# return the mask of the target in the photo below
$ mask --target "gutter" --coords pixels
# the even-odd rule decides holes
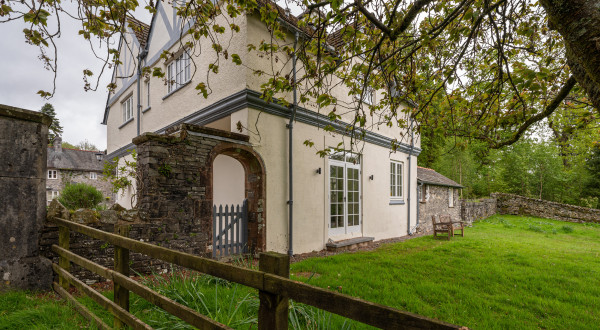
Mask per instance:
[[[295,35],[293,59],[293,105],[290,117],[289,122],[286,126],[288,129],[288,144],[289,142],[288,150],[289,154],[288,159],[288,175],[289,199],[287,203],[289,208],[288,215],[288,224],[289,228],[288,239],[288,254],[291,258],[293,255],[293,122],[295,118],[297,108],[296,65],[297,58],[296,53],[296,49],[300,33],[296,32]]]

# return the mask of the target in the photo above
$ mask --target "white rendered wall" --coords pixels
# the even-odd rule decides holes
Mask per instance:
[[[232,157],[225,155],[218,155],[213,162],[213,204],[218,206],[223,204],[223,206],[232,204],[237,205],[242,203],[245,197],[245,172],[241,163]]]

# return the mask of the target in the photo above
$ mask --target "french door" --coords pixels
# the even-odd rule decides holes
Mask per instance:
[[[354,232],[359,232],[361,228],[361,214],[360,210],[361,206],[360,199],[360,164],[355,164],[340,160],[329,159],[329,208],[330,212],[329,217],[329,232],[330,236],[341,235]]]

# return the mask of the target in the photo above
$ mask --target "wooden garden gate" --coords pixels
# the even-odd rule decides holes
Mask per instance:
[[[216,259],[236,254],[247,253],[248,237],[248,201],[246,198],[241,205],[225,205],[224,209],[222,204],[217,208],[216,204],[213,207],[213,242],[212,257]]]

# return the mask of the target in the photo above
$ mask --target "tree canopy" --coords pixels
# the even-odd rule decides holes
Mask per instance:
[[[476,139],[494,148],[513,144],[534,124],[562,111],[564,115],[554,115],[551,120],[558,136],[582,127],[591,116],[598,116],[600,107],[600,26],[600,13],[594,0],[361,0],[281,0],[276,3],[265,0],[189,0],[178,8],[177,15],[192,23],[189,32],[192,39],[181,46],[193,52],[201,40],[210,39],[217,59],[206,74],[206,80],[195,86],[205,98],[210,92],[210,75],[217,74],[220,61],[229,61],[250,67],[256,74],[266,77],[261,91],[268,102],[297,86],[300,104],[312,100],[333,119],[339,119],[342,112],[352,112],[355,127],[365,127],[371,123],[410,128],[409,119],[416,119],[416,130]],[[31,25],[24,32],[27,42],[40,47],[42,61],[51,70],[56,70],[54,39],[60,35],[60,18],[68,15],[81,21],[80,35],[91,43],[99,41],[106,45],[104,59],[108,65],[118,65],[118,51],[110,41],[124,29],[127,19],[140,4],[135,0],[78,1],[77,11],[68,14],[59,0],[27,1],[4,0],[0,6],[0,21],[23,20]],[[248,45],[247,50],[272,58],[279,54],[295,54],[299,60],[299,76],[295,82],[287,67],[277,64],[267,73],[241,61],[241,57],[227,47],[240,29],[234,18],[249,12],[257,12],[271,34],[271,39]],[[344,84],[360,102],[348,103],[337,99],[331,91],[338,84]],[[364,95],[371,89],[383,91],[382,99],[373,104],[363,104]],[[284,8],[298,8],[305,13],[291,20]],[[86,69],[82,72],[86,81],[96,74]],[[217,17],[226,17],[229,26],[220,26]],[[155,5],[150,1],[145,9],[154,13]],[[297,32],[301,38],[295,47],[293,35]],[[54,92],[39,91],[45,98]],[[152,74],[164,77],[159,68]]]
[[[61,136],[63,129],[60,123],[55,110],[52,104],[46,102],[41,109],[41,113],[45,114],[51,117],[52,122],[49,128],[48,137],[48,144],[52,144],[56,136]]]

